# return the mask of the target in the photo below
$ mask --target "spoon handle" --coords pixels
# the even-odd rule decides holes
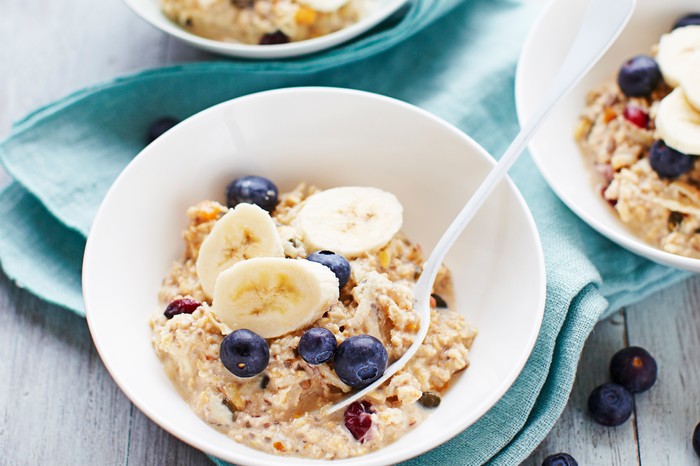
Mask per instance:
[[[334,412],[361,398],[367,393],[375,389],[404,366],[416,352],[427,334],[430,321],[429,299],[433,284],[440,266],[451,247],[521,154],[541,124],[557,102],[575,86],[608,49],[619,35],[629,20],[635,8],[636,0],[590,0],[583,22],[567,55],[551,84],[550,91],[543,99],[535,114],[521,130],[498,162],[480,185],[440,239],[426,263],[414,289],[414,307],[421,315],[420,328],[412,344],[401,358],[388,367],[382,377],[360,391],[328,408],[326,414]]]

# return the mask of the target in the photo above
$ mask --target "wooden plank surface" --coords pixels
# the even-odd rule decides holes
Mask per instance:
[[[116,386],[97,356],[84,320],[46,304],[16,287],[0,272],[0,434],[0,464],[7,465],[128,465],[210,465],[207,457],[166,433],[133,407]],[[551,434],[524,464],[539,466],[546,455],[560,451],[570,451],[582,465],[690,465],[699,462],[688,442],[695,423],[700,420],[699,391],[700,361],[695,357],[700,349],[699,279],[695,278],[629,308],[625,314],[599,324],[586,346],[570,403]],[[29,2],[25,0],[3,0],[0,20],[0,136],[6,134],[12,122],[34,108],[80,88],[122,74],[177,62],[210,59],[208,55],[170,39],[135,17],[119,0],[72,0],[68,8],[65,2]],[[586,414],[586,400],[591,389],[606,380],[609,357],[627,342],[648,348],[658,359],[661,373],[658,384],[650,392],[637,396],[636,417],[623,426],[611,429],[595,425]],[[0,185],[9,178],[0,169]]]

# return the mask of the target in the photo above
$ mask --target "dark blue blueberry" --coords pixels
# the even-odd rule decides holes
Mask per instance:
[[[222,363],[230,372],[239,377],[246,378],[252,377],[262,372],[267,366],[269,362],[269,347],[265,339],[250,330],[244,329],[240,329],[231,333],[224,338],[220,347],[220,359]]]
[[[183,298],[181,299],[177,299],[171,302],[166,308],[164,314],[167,319],[170,319],[179,314],[190,314],[194,312],[197,308],[201,306],[200,302],[193,299],[187,298]]]
[[[672,28],[675,29],[682,27],[694,25],[700,25],[700,13],[692,13],[679,18],[676,22]]]
[[[577,461],[570,455],[566,453],[558,453],[549,456],[544,459],[542,466],[578,466]]]
[[[657,139],[651,147],[650,151],[649,160],[651,167],[655,170],[659,177],[673,179],[689,171],[693,168],[695,160],[693,156],[688,155],[675,150],[666,145],[663,141]]]
[[[165,117],[157,120],[153,122],[150,126],[148,130],[148,134],[147,138],[149,143],[152,142],[166,132],[179,123],[179,121],[173,118],[169,117]]]
[[[374,337],[369,335],[358,335],[349,338],[341,343],[335,353],[334,366],[336,374],[346,384],[352,387],[363,387],[370,384],[382,376],[388,364],[388,354],[382,343]]]
[[[319,327],[307,330],[302,336],[298,345],[297,349],[301,357],[308,363],[314,365],[318,365],[326,362],[333,358],[334,353],[337,348],[337,342],[335,337],[332,332],[324,328]]]
[[[639,393],[647,390],[653,386],[657,378],[657,364],[653,357],[645,350],[639,347],[629,347],[621,350],[616,353],[611,360],[610,367],[610,372],[612,380],[616,383],[624,387],[631,393]]]
[[[279,30],[272,33],[267,33],[262,36],[259,43],[261,45],[272,45],[285,44],[290,42],[290,38],[286,34]]]
[[[658,65],[652,57],[641,55],[630,59],[623,64],[618,75],[618,84],[622,92],[629,97],[648,97],[657,86],[661,80],[662,76]]]
[[[612,383],[608,383],[595,388],[591,393],[588,400],[588,408],[590,413],[595,421],[602,425],[609,426],[617,426],[622,424],[630,418],[633,408],[633,402],[632,395],[622,386]]]
[[[699,457],[700,455],[700,423],[698,424],[697,424],[693,432],[692,439],[692,445],[694,450]]]
[[[254,204],[269,212],[273,210],[277,204],[278,200],[278,189],[272,181],[266,178],[258,176],[245,176],[236,179],[229,184],[226,189],[227,201],[228,207],[234,207],[240,203],[245,203]]]
[[[329,268],[335,274],[339,281],[339,287],[343,288],[350,278],[350,265],[347,259],[341,255],[335,253],[331,251],[324,250],[322,251],[318,251],[311,254],[307,257],[307,260],[319,263]]]

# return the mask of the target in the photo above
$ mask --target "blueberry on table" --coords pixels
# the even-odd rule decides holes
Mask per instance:
[[[285,44],[290,42],[290,38],[286,34],[279,30],[272,33],[267,33],[262,36],[260,40],[259,45],[272,45]]]
[[[629,347],[621,350],[616,353],[611,360],[610,367],[610,372],[612,380],[616,383],[624,387],[631,393],[639,393],[647,390],[653,386],[657,378],[657,365],[655,360],[647,351],[640,347]]]
[[[692,13],[679,18],[673,26],[674,30],[678,28],[694,25],[700,25],[700,13]]]
[[[382,376],[388,364],[388,353],[382,343],[375,337],[368,335],[357,335],[347,339],[339,345],[334,357],[334,368],[337,375],[347,385],[358,388],[367,386]]]
[[[369,402],[365,401],[360,401],[350,404],[344,415],[344,423],[346,427],[350,432],[354,438],[362,443],[366,440],[365,436],[371,427],[372,423],[371,414],[374,413]]]
[[[609,426],[617,426],[622,424],[630,418],[633,408],[633,401],[632,396],[623,386],[612,383],[607,383],[596,388],[592,391],[588,399],[588,408],[590,413],[595,421],[602,425]]]
[[[226,187],[227,205],[232,208],[241,203],[245,203],[254,204],[267,211],[270,212],[274,209],[278,201],[278,189],[272,181],[266,178],[258,176],[244,176],[234,180]]]
[[[697,424],[693,432],[692,437],[692,445],[694,450],[699,457],[700,455],[700,423],[698,424]]]
[[[297,349],[303,360],[312,365],[318,365],[326,362],[333,358],[334,353],[337,348],[337,342],[335,337],[332,332],[324,328],[318,327],[307,330],[302,336],[299,342]]]
[[[651,57],[644,55],[640,55],[627,60],[620,69],[618,76],[618,84],[622,92],[629,97],[648,97],[662,80],[662,75],[659,67],[656,61]]]
[[[220,347],[220,359],[222,363],[230,372],[239,377],[244,378],[252,377],[262,372],[267,366],[269,362],[269,347],[266,341],[262,337],[251,331],[246,329],[240,329],[231,333],[224,338]]]
[[[558,453],[549,456],[544,459],[542,466],[578,466],[577,461],[570,455],[566,453]]]
[[[177,299],[171,302],[166,308],[164,314],[167,319],[172,319],[175,315],[182,314],[190,314],[194,312],[197,308],[201,306],[200,302],[196,300],[188,298],[184,298],[180,299]]]
[[[173,118],[169,117],[163,117],[153,122],[150,126],[148,130],[148,134],[147,138],[149,143],[152,142],[166,132],[179,123],[179,121]]]
[[[695,161],[694,157],[675,150],[668,146],[661,140],[657,140],[652,145],[650,150],[649,159],[651,166],[658,175],[662,178],[667,178],[672,179],[686,173],[692,169]]]
[[[307,260],[319,263],[329,268],[335,274],[339,281],[339,287],[342,289],[348,281],[350,277],[350,265],[347,259],[343,256],[330,251],[324,250],[322,251],[318,251],[311,254],[307,257]]]

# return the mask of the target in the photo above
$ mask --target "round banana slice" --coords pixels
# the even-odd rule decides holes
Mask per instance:
[[[256,257],[284,257],[283,247],[274,222],[268,213],[256,205],[243,203],[230,210],[216,222],[210,233],[201,244],[196,264],[197,273],[203,290],[209,297],[213,296],[217,278],[221,271],[240,261]]]
[[[366,252],[376,250],[387,244],[401,228],[403,220],[403,206],[393,194],[371,187],[339,187],[326,190],[309,197],[297,216],[295,224],[308,250],[329,250],[350,258],[356,257]]]
[[[299,0],[299,4],[300,3],[307,6],[319,12],[330,13],[338,10],[346,4],[347,4],[349,0]]]
[[[667,145],[678,151],[691,155],[700,155],[700,114],[689,103],[682,88],[678,87],[661,101],[658,108],[656,118],[656,131],[659,138],[664,140]]]
[[[691,56],[680,78],[680,87],[682,87],[686,95],[688,102],[694,107],[696,111],[700,112],[700,53]]]
[[[330,269],[320,264],[302,259],[268,258],[255,258],[239,262],[221,273],[217,279],[213,301],[212,310],[218,319],[233,329],[248,329],[266,338],[277,337],[308,326],[317,320],[339,299],[339,285],[337,277]]]
[[[679,86],[681,78],[692,56],[696,54],[700,53],[700,26],[689,26],[676,29],[670,33],[665,34],[661,37],[656,58],[664,78],[667,84],[673,87]]]

